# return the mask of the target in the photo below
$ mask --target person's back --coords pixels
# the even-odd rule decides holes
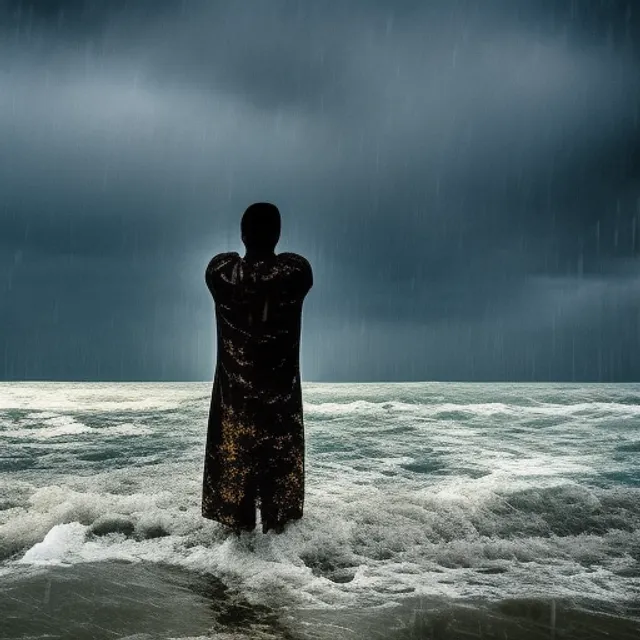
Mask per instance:
[[[301,317],[303,300],[313,283],[311,266],[303,257],[293,253],[274,254],[281,227],[279,213],[273,205],[259,203],[248,208],[242,220],[242,238],[248,250],[243,258],[236,252],[218,254],[212,259],[206,270],[206,283],[215,301],[217,328],[217,363],[210,411],[203,485],[203,516],[220,521],[236,529],[253,529],[255,525],[255,499],[259,495],[264,533],[270,528],[281,530],[286,522],[302,517],[304,494],[304,438],[299,363]]]
[[[216,303],[218,361],[226,370],[242,377],[253,385],[272,384],[277,380],[284,384],[290,383],[298,369],[302,306],[304,298],[311,285],[311,268],[303,257],[293,253],[282,253],[267,259],[254,262],[240,257],[238,253],[222,253],[210,262],[207,272],[207,283]]]

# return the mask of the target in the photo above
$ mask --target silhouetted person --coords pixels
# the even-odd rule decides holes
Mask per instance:
[[[281,532],[287,522],[303,516],[305,455],[302,402],[299,366],[299,351],[303,300],[313,284],[312,270],[306,259],[294,253],[274,254],[280,235],[280,214],[276,206],[268,203],[255,203],[246,210],[241,221],[241,233],[246,252],[244,258],[235,252],[217,254],[206,268],[206,282],[215,302],[217,333],[217,361],[209,417],[203,481],[202,515],[232,527],[234,531],[253,530],[256,524],[256,504],[260,505],[263,534],[270,529]]]

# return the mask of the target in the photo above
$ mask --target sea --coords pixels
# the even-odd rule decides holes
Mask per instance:
[[[288,525],[284,533],[253,531],[234,535],[225,525],[201,517],[202,475],[211,383],[105,383],[9,382],[0,384],[0,638],[254,639],[565,638],[640,638],[640,384],[303,383],[306,458],[304,518]]]

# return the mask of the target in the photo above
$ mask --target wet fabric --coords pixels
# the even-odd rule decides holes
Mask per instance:
[[[282,253],[257,262],[249,262],[234,252],[219,254],[212,259],[206,270],[206,282],[215,302],[217,334],[217,360],[209,416],[203,480],[202,515],[237,529],[253,530],[256,523],[256,506],[260,506],[263,531],[278,527],[303,516],[305,455],[302,401],[299,366],[299,355],[303,301],[313,283],[312,270],[306,259],[294,253]]]

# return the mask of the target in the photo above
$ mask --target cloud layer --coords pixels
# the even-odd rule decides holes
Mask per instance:
[[[304,308],[303,375],[312,380],[417,379],[561,379],[626,380],[638,378],[638,227],[640,216],[638,17],[629,3],[569,2],[467,2],[139,2],[76,2],[3,3],[0,42],[0,293],[4,378],[205,379],[211,377],[214,354],[213,308],[202,278],[207,261],[216,251],[241,250],[238,219],[248,204],[259,199],[277,202],[283,214],[282,250],[299,251],[312,261],[316,284]]]

